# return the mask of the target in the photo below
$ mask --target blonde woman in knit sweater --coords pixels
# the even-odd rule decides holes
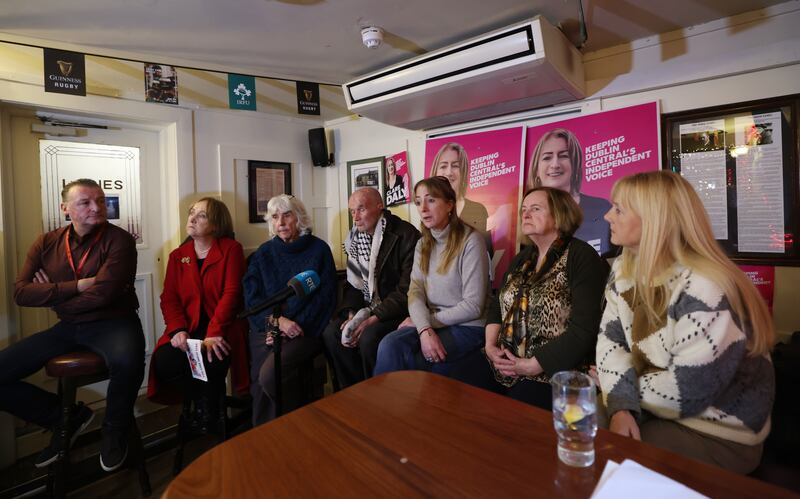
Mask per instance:
[[[438,176],[425,179],[417,183],[414,189],[414,200],[420,214],[422,238],[417,242],[408,295],[409,318],[401,323],[398,330],[387,335],[379,344],[375,375],[397,370],[420,369],[448,375],[453,363],[481,347],[484,339],[485,305],[489,287],[488,276],[488,256],[483,239],[478,232],[459,219],[456,210],[456,194],[446,177]]]
[[[771,317],[761,297],[747,277],[726,257],[715,240],[704,206],[690,184],[679,175],[664,171],[635,174],[618,181],[612,193],[613,205],[605,217],[610,224],[612,242],[624,248],[621,257],[615,261],[606,294],[607,305],[601,323],[596,356],[601,387],[612,431],[741,473],[749,473],[759,465],[763,442],[770,430],[770,416],[774,395],[774,374],[769,355],[775,337]]]

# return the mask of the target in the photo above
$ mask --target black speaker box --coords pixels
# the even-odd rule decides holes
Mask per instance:
[[[321,166],[323,167],[332,165],[332,160],[329,156],[325,131],[325,128],[316,128],[308,130],[310,152],[314,166]]]

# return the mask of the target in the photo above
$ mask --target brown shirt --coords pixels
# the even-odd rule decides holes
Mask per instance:
[[[134,284],[137,262],[137,253],[134,238],[126,231],[114,225],[107,223],[82,237],[77,235],[70,225],[41,235],[30,248],[25,262],[15,282],[15,301],[19,306],[36,307],[51,307],[62,321],[78,323],[129,316],[137,311],[138,305]],[[89,252],[79,278],[96,277],[95,283],[80,294],[77,288],[78,279],[68,261],[64,234],[70,230],[69,242],[76,270],[85,253]],[[34,273],[42,268],[50,279],[49,283],[33,283]],[[96,244],[92,246],[101,227],[105,229]]]

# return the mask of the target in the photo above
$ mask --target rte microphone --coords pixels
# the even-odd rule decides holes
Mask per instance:
[[[254,307],[239,314],[237,318],[243,318],[258,313],[265,309],[279,304],[294,296],[302,298],[312,293],[318,289],[320,282],[319,274],[312,270],[308,270],[300,273],[291,278],[287,283],[287,287],[279,292],[270,297],[264,302]]]

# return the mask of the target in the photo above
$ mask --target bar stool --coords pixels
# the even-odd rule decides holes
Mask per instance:
[[[61,421],[59,459],[49,466],[48,487],[51,497],[64,497],[66,493],[70,450],[70,437],[68,427],[72,409],[75,403],[77,388],[108,379],[109,375],[104,359],[99,355],[90,351],[77,351],[51,358],[44,368],[48,376],[58,378],[58,392],[61,402]],[[142,441],[135,420],[129,434],[129,446],[128,467],[138,469],[140,484],[143,496],[148,497],[151,493],[149,477],[146,469]]]

